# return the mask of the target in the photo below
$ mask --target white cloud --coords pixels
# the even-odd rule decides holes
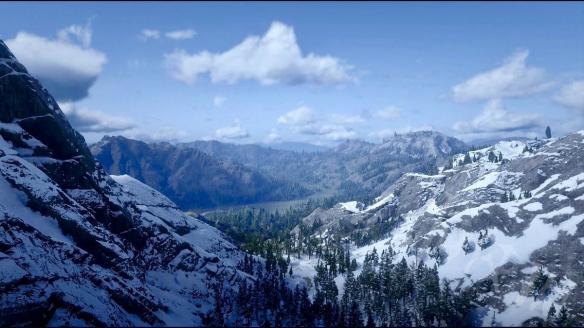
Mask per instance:
[[[382,141],[395,136],[395,134],[402,134],[411,132],[424,131],[432,131],[435,129],[431,125],[427,125],[411,126],[407,125],[398,129],[383,129],[378,131],[374,131],[368,134],[368,137],[377,141]]]
[[[239,44],[222,53],[212,53],[208,51],[204,51],[194,54],[190,54],[183,50],[177,50],[172,53],[165,55],[166,63],[173,78],[188,84],[194,83],[199,75],[209,73],[212,83],[227,83],[232,84],[242,80],[255,80],[264,85],[268,85],[280,83],[291,84],[311,83],[324,84],[335,84],[345,82],[352,79],[348,72],[352,69],[339,59],[328,55],[322,56],[311,53],[303,55],[297,41],[293,28],[280,22],[273,22],[267,32],[262,36],[249,36]]]
[[[277,131],[276,129],[271,129],[270,133],[266,136],[265,141],[267,143],[272,143],[280,141],[282,139],[280,135]]]
[[[304,125],[313,123],[316,121],[314,113],[310,107],[302,106],[294,110],[290,111],[283,115],[278,118],[278,123],[287,125],[296,126]]]
[[[88,91],[102,71],[103,66],[107,60],[106,55],[94,49],[85,47],[72,42],[68,36],[73,35],[78,35],[71,31],[77,29],[69,27],[59,32],[60,37],[53,40],[25,32],[19,32],[14,39],[5,40],[7,45],[22,64],[26,66],[31,74],[40,80],[57,100],[66,101],[73,101],[82,99],[88,96]],[[81,42],[89,45],[91,37],[85,34],[92,32],[79,32]]]
[[[74,43],[71,37],[75,38],[76,41],[80,43],[86,48],[90,47],[92,40],[92,30],[89,23],[85,26],[75,25],[70,25],[69,27],[62,29],[57,32],[58,39],[62,41],[70,43]]]
[[[241,127],[239,121],[236,120],[232,126],[220,128],[215,131],[215,137],[219,139],[241,139],[246,138],[250,136],[249,132],[245,129]]]
[[[227,99],[225,97],[221,96],[215,96],[213,99],[213,103],[214,107],[219,108],[223,106]]]
[[[295,128],[297,132],[308,135],[314,135],[323,137],[326,139],[335,141],[349,139],[354,139],[359,135],[352,129],[342,125],[328,124],[321,125],[315,124],[311,124]]]
[[[524,50],[515,53],[506,59],[502,65],[489,71],[481,73],[471,78],[464,82],[453,87],[452,91],[454,99],[461,102],[477,100],[500,99],[500,98],[524,96],[546,90],[553,85],[553,82],[546,82],[543,69],[526,66],[526,60],[530,51]]]
[[[555,101],[561,105],[570,108],[582,111],[584,112],[584,80],[578,80],[570,83],[562,87],[559,92],[554,98]]]
[[[306,135],[319,136],[332,141],[357,138],[358,134],[351,128],[345,125],[349,125],[359,123],[365,121],[359,116],[348,116],[336,114],[332,115],[334,123],[332,123],[317,119],[315,114],[311,108],[304,106],[302,106],[285,114],[278,118],[278,123],[290,126],[293,132]]]
[[[491,100],[485,107],[479,115],[469,122],[456,122],[453,127],[455,131],[463,134],[474,135],[501,135],[516,132],[525,132],[540,126],[540,116],[536,114],[521,114],[511,113],[503,107],[500,100]]]
[[[400,117],[401,113],[401,112],[400,108],[393,106],[389,106],[385,108],[378,111],[374,114],[375,117],[385,119],[395,119]]]
[[[340,124],[352,124],[352,125],[356,124],[360,124],[365,122],[365,119],[360,115],[354,115],[336,114],[332,114],[332,118],[333,122]]]
[[[122,132],[121,134],[128,138],[145,141],[146,142],[183,142],[190,138],[190,134],[185,131],[181,130],[171,127],[161,127],[154,129],[149,129],[137,128]]]
[[[160,31],[152,29],[145,29],[143,30],[142,30],[139,36],[140,39],[144,41],[146,41],[150,39],[159,39],[161,34]]]
[[[83,108],[77,107],[76,103],[67,102],[63,103],[59,103],[59,106],[68,119],[71,125],[80,132],[88,132],[107,133],[125,131],[134,128],[135,124],[130,119],[111,115],[98,111],[93,111]]]
[[[194,30],[190,29],[183,29],[185,30],[180,30],[172,31],[165,33],[165,36],[170,39],[177,40],[184,40],[193,38],[197,33]]]

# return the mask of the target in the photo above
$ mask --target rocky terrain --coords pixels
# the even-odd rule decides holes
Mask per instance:
[[[236,282],[253,278],[238,270],[237,265],[244,254],[215,229],[179,211],[176,205],[158,192],[128,176],[110,177],[94,159],[82,136],[71,127],[56,102],[13,56],[4,43],[0,40],[0,295],[0,326],[25,325],[121,326],[200,325],[212,309],[217,299],[232,297]]]
[[[367,206],[356,201],[343,203],[327,210],[319,209],[304,219],[302,224],[292,231],[297,236],[309,230],[314,238],[348,238],[354,242],[351,252],[361,264],[366,254],[375,248],[379,252],[390,247],[396,252],[396,262],[404,258],[410,263],[426,262],[429,266],[437,265],[440,277],[448,280],[453,288],[462,289],[473,287],[479,294],[477,315],[484,325],[520,325],[545,319],[551,305],[566,307],[579,325],[584,324],[584,304],[582,300],[584,282],[582,257],[584,249],[584,130],[558,139],[522,141],[502,141],[493,146],[455,156],[438,174],[430,175],[411,173],[405,174],[377,198],[375,203]]]

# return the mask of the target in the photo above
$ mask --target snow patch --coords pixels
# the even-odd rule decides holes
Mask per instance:
[[[542,210],[543,209],[543,205],[539,202],[533,202],[524,206],[523,209],[529,211],[533,212]]]

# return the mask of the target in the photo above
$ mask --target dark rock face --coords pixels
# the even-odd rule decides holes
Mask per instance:
[[[222,234],[195,218],[187,216],[162,194],[127,176],[111,178],[95,160],[81,135],[71,127],[55,101],[12,55],[4,43],[0,40],[0,295],[0,325],[64,325],[131,326],[180,324],[197,326],[212,307],[214,297],[207,286],[225,283],[222,295],[229,298],[233,292],[230,284],[250,277],[239,272],[236,267],[243,253],[224,238]]]
[[[274,179],[247,167],[229,160],[218,160],[205,153],[194,148],[184,147],[177,147],[167,143],[147,144],[143,142],[120,137],[106,137],[100,142],[92,146],[92,151],[98,160],[110,174],[127,174],[162,192],[178,204],[184,209],[198,209],[215,207],[221,205],[227,205],[295,199],[308,195],[308,190],[292,182]]]

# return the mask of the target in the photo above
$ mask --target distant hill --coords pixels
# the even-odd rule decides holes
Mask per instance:
[[[91,150],[96,158],[110,174],[120,175],[127,174],[162,192],[173,200],[183,209],[204,209],[224,205],[234,205],[260,202],[286,200],[300,198],[308,195],[310,191],[296,183],[276,179],[229,159],[217,159],[204,152],[194,148],[177,146],[167,143],[147,143],[122,137],[105,137],[99,142],[91,146]]]

